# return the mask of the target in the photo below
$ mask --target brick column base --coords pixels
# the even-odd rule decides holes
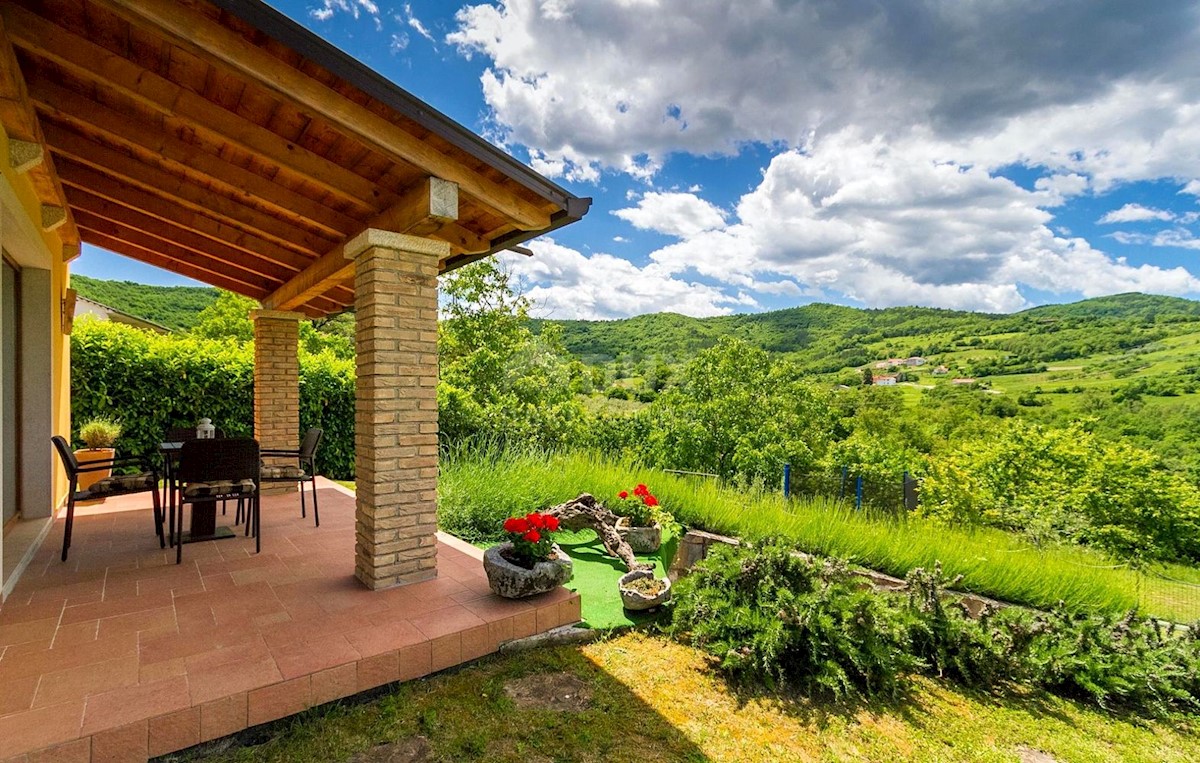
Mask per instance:
[[[298,343],[298,321],[304,317],[301,313],[263,310],[255,310],[250,313],[254,324],[255,357],[254,370],[254,431],[261,448],[297,448],[300,441]],[[262,486],[262,494],[276,494],[296,491],[296,485],[289,483],[267,483]],[[269,464],[279,460],[264,459]]]
[[[448,243],[371,229],[358,236],[345,247],[345,256],[355,261],[356,361],[356,577],[371,589],[381,589],[436,577],[436,528],[438,440],[437,383],[437,279],[440,259],[449,255]]]

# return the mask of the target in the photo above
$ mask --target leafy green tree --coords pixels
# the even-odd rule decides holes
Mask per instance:
[[[738,339],[722,338],[714,347],[702,352],[682,370],[676,385],[662,394],[650,407],[651,433],[642,446],[642,457],[661,466],[714,473],[729,479],[775,481],[785,462],[800,470],[808,469],[820,459],[829,439],[828,392],[805,380],[797,368],[786,361],[773,361],[767,352]]]
[[[194,336],[209,339],[230,339],[240,342],[253,342],[254,335],[250,312],[260,306],[257,302],[249,298],[228,291],[220,290],[217,300],[200,312],[197,323],[191,332]]]
[[[442,319],[439,325],[438,344],[441,367],[438,393],[440,429],[444,442],[485,439],[498,442],[557,446],[567,441],[577,428],[583,412],[572,391],[570,359],[561,346],[558,328],[548,325],[536,336],[530,329],[528,319],[529,301],[513,290],[508,273],[491,260],[482,260],[455,271],[442,280]]]

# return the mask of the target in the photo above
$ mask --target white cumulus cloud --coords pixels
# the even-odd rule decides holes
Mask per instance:
[[[1104,224],[1150,221],[1169,221],[1174,219],[1175,215],[1169,211],[1148,207],[1134,203],[1128,203],[1117,209],[1107,213],[1097,222]]]

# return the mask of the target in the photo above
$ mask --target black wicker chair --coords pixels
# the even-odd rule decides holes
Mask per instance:
[[[259,500],[260,452],[258,441],[250,438],[184,440],[175,474],[179,487],[179,508],[175,523],[175,541],[177,548],[177,563],[181,562],[183,511],[185,504],[213,503],[231,499],[247,502],[247,533],[252,531],[256,539],[256,553],[261,551]]]
[[[263,465],[261,471],[261,481],[275,483],[288,482],[299,483],[302,513],[302,517],[306,517],[305,490],[303,482],[311,482],[314,511],[315,526],[319,527],[319,514],[316,483],[315,454],[323,436],[323,430],[316,428],[310,428],[305,435],[299,449],[262,449],[262,457],[295,459],[295,463],[279,465]]]
[[[159,472],[152,460],[134,456],[130,456],[99,460],[80,465],[69,444],[62,436],[54,435],[51,440],[61,459],[69,481],[69,490],[61,560],[66,562],[71,542],[76,502],[142,492],[152,492],[155,529],[160,541],[160,549],[166,545],[163,528],[163,515],[158,490]],[[136,466],[143,470],[137,473],[113,475],[100,480],[84,490],[77,490],[79,474],[123,467]]]

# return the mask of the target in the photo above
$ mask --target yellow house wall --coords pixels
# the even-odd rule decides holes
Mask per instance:
[[[57,232],[41,231],[41,203],[37,197],[28,174],[19,174],[13,171],[7,160],[9,137],[0,124],[0,166],[4,179],[15,194],[25,215],[39,232],[45,248],[44,254],[51,273],[51,314],[58,317],[56,330],[52,330],[50,351],[52,364],[52,432],[69,438],[71,425],[70,416],[70,337],[61,332],[61,301],[69,284],[69,265],[62,261],[63,243]],[[52,493],[55,507],[61,506],[65,499],[68,485],[64,474],[55,457],[55,464]]]

